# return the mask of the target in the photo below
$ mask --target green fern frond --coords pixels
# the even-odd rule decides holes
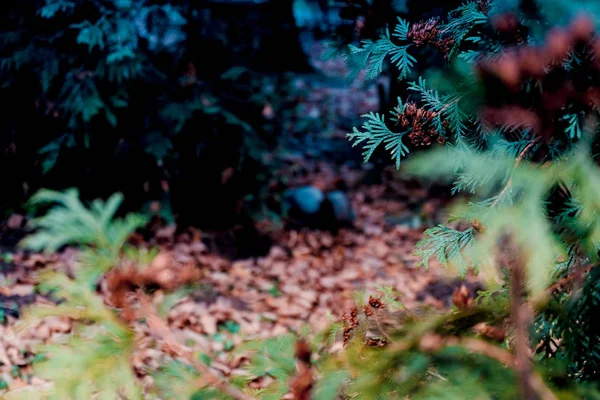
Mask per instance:
[[[449,128],[451,132],[455,135],[457,141],[466,141],[467,129],[466,125],[468,121],[468,117],[465,112],[463,112],[459,105],[460,97],[456,96],[450,96],[444,101],[447,101],[446,107],[443,111],[443,113],[447,118],[449,124]]]
[[[292,377],[295,371],[295,347],[296,337],[292,334],[287,334],[266,339],[261,341],[257,340],[247,342],[237,347],[236,351],[240,353],[251,352],[252,356],[250,364],[245,369],[248,373],[248,379],[254,379],[258,377],[270,376],[276,379],[276,383],[269,389],[269,396],[283,396],[289,389],[287,385],[288,380]]]
[[[341,331],[342,333],[343,327],[344,326],[340,323],[332,323],[330,327],[328,334],[328,345],[332,345],[338,340],[338,336]]]
[[[471,170],[471,172],[465,171],[460,173],[452,188],[452,193],[464,192],[475,193],[475,191],[480,190],[491,182],[497,181],[502,184],[506,184],[511,177],[512,168],[498,169],[489,168],[479,171]],[[535,151],[541,144],[532,143],[532,141],[528,136],[528,131],[521,134],[522,139],[514,141],[508,141],[502,137],[493,141],[489,140],[488,147],[488,151],[483,152],[492,164],[496,159],[504,159],[508,156],[517,159],[527,148],[529,153]],[[493,204],[504,203],[511,204],[513,190],[508,190],[491,197],[479,204],[483,205],[486,203]],[[494,191],[494,186],[489,189]]]
[[[510,170],[501,171],[489,168],[482,171],[465,171],[460,173],[457,178],[452,187],[451,192],[453,195],[460,192],[474,193],[478,190],[482,190],[483,187],[493,185],[501,174],[503,175],[502,182],[508,182]]]
[[[465,61],[470,64],[473,64],[482,57],[482,53],[478,51],[474,50],[468,50],[460,53],[457,57],[460,59]]]
[[[492,143],[490,143],[490,148],[489,152],[491,157],[507,156],[512,157],[516,159],[527,147],[531,145],[531,138],[529,138],[529,132],[525,131],[526,132],[521,133],[519,139],[514,141],[509,141],[503,138],[500,138]],[[532,154],[541,144],[534,144],[529,150]]]
[[[355,126],[352,133],[346,135],[350,141],[354,140],[353,147],[365,141],[363,155],[365,164],[367,163],[375,151],[380,145],[384,144],[385,149],[389,151],[396,164],[396,168],[399,168],[402,157],[406,156],[410,151],[402,141],[404,135],[410,131],[396,133],[391,131],[385,124],[385,117],[379,114],[372,112],[361,116],[366,119],[362,126],[363,131],[358,130]]]
[[[36,231],[22,240],[19,245],[26,249],[50,253],[68,245],[74,245],[83,247],[84,251],[79,255],[84,267],[79,275],[91,284],[106,271],[117,264],[123,247],[128,239],[137,229],[146,224],[147,218],[138,214],[129,214],[123,218],[115,218],[116,213],[124,197],[119,193],[114,194],[105,202],[98,199],[92,202],[89,207],[82,203],[77,189],[71,189],[61,192],[43,189],[36,193],[29,201],[29,205],[33,207],[42,207],[51,206],[47,213],[40,217],[32,219],[29,223],[31,228]]]
[[[122,194],[118,193],[114,194],[105,202],[101,200],[94,200],[89,208],[80,201],[77,189],[69,189],[63,192],[42,189],[30,199],[29,205],[36,207],[53,206],[45,215],[31,220],[29,225],[37,231],[23,240],[20,245],[30,250],[38,251],[53,252],[66,245],[81,245],[108,249],[114,252],[119,251],[132,233],[146,222],[146,218],[136,214],[130,214],[122,219],[114,217],[123,200]]]
[[[426,81],[420,76],[417,82],[409,82],[408,89],[416,92],[420,94],[422,101],[426,107],[432,110],[437,112],[441,112],[445,108],[447,103],[445,98],[439,94],[437,90],[429,89],[426,88]]]

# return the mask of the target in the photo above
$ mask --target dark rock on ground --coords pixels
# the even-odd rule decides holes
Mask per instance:
[[[354,220],[355,214],[349,198],[343,191],[337,190],[325,193],[315,186],[303,186],[286,190],[283,195],[282,206],[282,211],[288,228],[295,229],[306,227],[312,229],[318,229],[334,231],[346,226],[350,226]]]

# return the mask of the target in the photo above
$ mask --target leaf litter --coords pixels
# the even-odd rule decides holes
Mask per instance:
[[[276,231],[272,233],[274,244],[266,256],[234,261],[210,252],[197,230],[178,235],[172,226],[160,228],[146,246],[158,248],[158,254],[145,269],[126,264],[109,272],[99,285],[99,292],[110,306],[124,306],[127,292],[115,288],[153,287],[152,298],[156,304],[164,303],[170,289],[186,284],[191,285],[187,292],[172,300],[163,312],[167,324],[178,342],[211,358],[211,367],[226,377],[248,374],[243,368],[248,358],[243,356],[231,357],[232,350],[248,339],[265,338],[301,331],[307,323],[315,333],[341,320],[343,315],[355,306],[357,293],[380,294],[379,287],[393,287],[404,307],[410,308],[425,304],[439,308],[449,307],[453,294],[462,283],[449,280],[435,263],[429,273],[415,268],[417,260],[412,254],[413,246],[421,237],[423,227],[388,223],[389,214],[414,213],[404,202],[392,201],[385,193],[390,189],[380,186],[356,188],[350,194],[357,216],[353,229],[341,229],[336,235],[325,231]],[[18,319],[21,308],[33,303],[55,304],[56,300],[35,293],[36,273],[47,268],[71,274],[78,269],[76,250],[67,249],[51,256],[20,252],[12,253],[0,276],[7,285],[0,286],[0,306],[13,312],[3,312],[3,323],[0,327],[0,377],[12,389],[29,384],[47,384],[35,379],[30,369],[36,358],[35,345],[58,340],[71,332],[71,321],[67,318],[48,317],[25,332],[17,333],[13,328]],[[140,345],[132,360],[133,369],[145,385],[151,386],[152,381],[147,372],[160,366],[165,354],[153,347],[150,333],[144,324],[135,323],[140,339]],[[296,390],[301,391],[311,383],[309,377],[298,377]],[[260,387],[269,384],[269,380],[262,378],[251,385]]]

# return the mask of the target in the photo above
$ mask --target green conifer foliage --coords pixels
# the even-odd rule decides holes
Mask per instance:
[[[426,230],[424,239],[416,246],[415,253],[426,268],[432,258],[462,274],[471,269],[503,278],[502,271],[523,268],[526,273],[526,299],[532,305],[535,317],[527,322],[531,330],[534,369],[541,373],[554,397],[536,396],[546,398],[595,398],[598,329],[590,313],[597,300],[598,224],[597,160],[598,102],[582,94],[594,91],[600,82],[598,39],[595,32],[597,20],[582,18],[581,14],[593,11],[595,4],[558,2],[558,13],[545,1],[518,2],[470,1],[442,18],[399,23],[414,55],[425,46],[439,50],[448,64],[431,84],[420,77],[407,88],[421,94],[411,110],[404,103],[415,97],[409,92],[406,100],[401,99],[389,123],[368,114],[362,130],[355,129],[347,137],[357,145],[364,145],[366,163],[377,147],[409,138],[413,144],[437,147],[410,159],[408,146],[400,156],[409,159],[407,164],[391,149],[393,160],[401,171],[423,178],[441,179],[454,184],[453,193],[468,193],[470,201],[451,210],[451,221],[461,221],[468,227],[458,230],[442,225]],[[369,71],[385,71],[380,65],[383,52],[389,55],[394,48],[385,42],[388,36],[384,35],[381,40],[364,44],[370,55]],[[514,282],[509,279],[508,286],[501,288],[489,281],[489,291],[481,294],[478,306],[499,305],[494,299],[503,294],[514,304],[520,301],[509,293]],[[513,398],[527,388],[511,393],[507,382],[518,382],[519,377],[505,377],[506,384],[496,383],[504,394],[483,390],[491,398]],[[435,398],[455,398],[446,380],[424,385],[425,392],[439,385],[447,388]],[[388,368],[409,368],[410,359],[404,359],[397,365],[383,364],[380,374]],[[381,389],[378,373],[373,373],[370,389]],[[413,64],[398,66],[403,79]],[[578,395],[566,394],[566,386],[574,388]],[[411,389],[401,389],[399,393],[414,394]],[[517,247],[506,247],[508,237]],[[430,360],[423,365],[443,365]],[[436,349],[444,341],[437,336]],[[518,356],[518,348],[507,346]],[[441,376],[449,378],[457,369]],[[493,381],[488,375],[483,386]],[[519,336],[519,327],[514,325],[515,335]],[[575,87],[566,95],[568,85]],[[559,370],[566,376],[558,379]],[[476,373],[474,368],[464,376]]]

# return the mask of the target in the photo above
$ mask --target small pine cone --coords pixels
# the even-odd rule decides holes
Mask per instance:
[[[415,114],[416,115],[418,108],[415,102],[410,102],[406,104],[405,109],[405,115],[408,117],[414,118]]]
[[[351,311],[349,316],[346,312],[342,316],[342,320],[344,321],[343,338],[343,342],[345,346],[350,339],[352,334],[352,333],[356,328],[359,324],[358,315],[358,310],[355,306]]]
[[[504,329],[497,327],[491,326],[487,324],[482,322],[474,326],[473,329],[475,333],[486,337],[499,343],[503,342],[506,336]]]
[[[454,39],[447,37],[442,39],[438,39],[434,44],[434,45],[444,56],[447,59],[454,44]]]
[[[440,32],[438,26],[439,20],[436,18],[430,18],[430,19],[413,24],[410,29],[407,36],[416,46],[422,46],[428,44],[435,43]]]
[[[462,285],[461,287],[456,289],[453,294],[452,298],[452,302],[456,307],[460,309],[464,309],[468,308],[473,304],[473,300],[468,289],[466,285]]]
[[[405,114],[399,114],[398,117],[398,121],[403,128],[406,128],[409,124],[409,122]]]
[[[472,221],[472,226],[475,231],[479,233],[485,233],[485,226],[480,220],[476,219]]]
[[[432,144],[434,138],[437,138],[438,135],[436,131],[432,129],[429,129],[425,131],[418,129],[414,130],[409,134],[409,138],[412,144],[416,146],[428,146]]]
[[[370,296],[369,299],[369,303],[370,307],[377,309],[381,309],[385,308],[385,304],[382,302],[380,298],[376,298],[372,296]]]

